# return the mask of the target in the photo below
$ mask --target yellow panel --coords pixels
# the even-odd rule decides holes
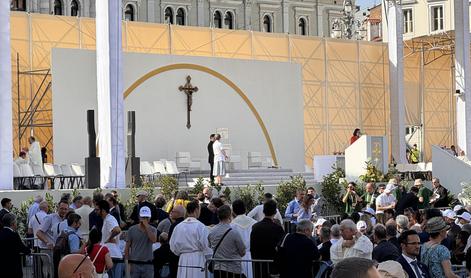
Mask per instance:
[[[290,37],[291,46],[291,50],[290,54],[292,58],[311,59],[319,59],[324,60],[324,44],[321,38],[313,37],[301,37],[295,36]]]
[[[165,54],[169,54],[169,29],[167,25],[160,25],[138,22],[131,22],[127,21],[123,30],[125,32],[123,47],[124,50],[130,52],[152,53]]]
[[[259,60],[278,61],[289,61],[289,41],[287,36],[283,34],[265,33],[253,32],[253,50],[254,58]]]
[[[90,49],[94,50],[96,46],[96,28],[95,21],[94,19],[86,18],[81,18],[80,23],[80,47],[83,49]]]
[[[184,26],[171,26],[172,33],[171,38],[172,44],[172,48],[171,53],[177,55],[205,56],[212,56],[213,52],[212,45],[211,31],[207,28],[203,28]]]
[[[242,31],[229,30],[219,29],[212,29],[213,34],[214,46],[214,56],[220,57],[231,58],[252,59],[252,38],[250,32]]]

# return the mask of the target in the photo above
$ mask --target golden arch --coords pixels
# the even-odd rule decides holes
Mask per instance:
[[[146,81],[152,77],[165,72],[175,70],[182,69],[186,69],[199,71],[207,73],[217,78],[222,81],[235,91],[244,101],[251,111],[257,120],[263,133],[270,151],[271,155],[273,161],[275,166],[278,166],[277,158],[270,136],[266,127],[261,117],[256,109],[249,99],[239,87],[225,76],[207,67],[199,65],[194,64],[182,63],[164,66],[156,69],[149,72],[134,82],[124,93],[124,98],[128,97],[136,88]]]

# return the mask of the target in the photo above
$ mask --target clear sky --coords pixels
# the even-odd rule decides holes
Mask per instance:
[[[360,10],[364,10],[362,9],[373,7],[373,6],[381,3],[381,0],[356,0],[355,3],[358,6],[360,6]]]

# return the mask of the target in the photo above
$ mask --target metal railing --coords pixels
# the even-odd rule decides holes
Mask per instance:
[[[259,260],[251,259],[253,260],[237,259],[217,259],[211,258],[206,261],[204,269],[205,275],[206,278],[214,277],[215,278],[237,278],[241,277],[254,278],[271,277],[277,272],[273,264],[273,260]],[[214,271],[210,271],[210,267],[212,263]]]
[[[22,263],[23,277],[44,278],[54,278],[54,271],[52,259],[50,255],[45,253],[31,253],[31,254],[23,256]]]
[[[464,265],[452,265],[452,270],[454,274],[461,278],[466,278],[470,277],[467,275],[469,275],[468,271]]]

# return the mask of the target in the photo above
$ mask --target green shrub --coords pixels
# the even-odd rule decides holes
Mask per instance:
[[[128,215],[129,217],[132,213],[133,209],[137,203],[137,199],[136,196],[138,192],[143,190],[147,192],[148,196],[147,200],[151,202],[154,200],[155,196],[155,187],[150,183],[145,183],[141,185],[143,186],[141,187],[134,187],[134,186],[130,188],[130,196],[126,203],[124,204],[127,217]]]
[[[261,183],[259,183],[255,185],[247,185],[244,187],[238,187],[234,191],[233,198],[231,199],[236,200],[242,200],[246,206],[246,210],[248,211],[252,210],[255,206],[262,202],[264,197],[264,188]],[[228,196],[225,193],[226,197]]]
[[[223,191],[223,193],[229,203],[231,203],[231,193],[232,193],[230,188],[229,187],[225,187]]]
[[[197,195],[197,194],[202,192],[204,188],[204,178],[202,177],[198,177],[195,184],[193,188],[190,189],[190,194],[194,194]]]
[[[321,184],[321,192],[323,197],[326,201],[326,208],[329,214],[336,214],[340,213],[343,209],[343,205],[341,201],[342,192],[347,184],[340,184],[339,181],[341,178],[345,178],[345,172],[340,168],[334,168],[333,172],[323,177],[323,181]]]
[[[306,190],[306,183],[304,179],[301,175],[296,176],[291,176],[290,179],[291,180],[280,182],[276,190],[276,195],[275,193],[278,208],[280,212],[284,212],[286,210],[288,203],[295,197],[297,189]]]
[[[160,176],[157,181],[157,183],[161,188],[161,193],[165,198],[166,200],[170,200],[175,194],[178,190],[178,183],[176,178],[171,176],[167,176],[163,175],[165,176]]]
[[[30,197],[30,198],[26,200],[21,203],[19,208],[13,207],[12,212],[12,213],[16,215],[17,219],[17,231],[19,234],[21,238],[26,238],[26,235],[28,228],[27,224],[28,220],[28,211],[30,207],[33,203],[34,201],[33,197]]]

